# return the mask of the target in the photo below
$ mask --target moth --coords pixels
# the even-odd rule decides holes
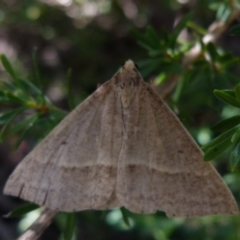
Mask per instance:
[[[203,161],[203,153],[171,109],[166,105],[148,83],[144,82],[133,61],[128,60],[122,68],[108,81],[102,85],[56,126],[44,140],[31,152],[23,159],[9,178],[4,189],[5,194],[19,197],[46,207],[53,210],[70,212],[91,209],[100,210],[118,208],[122,206],[135,213],[154,213],[159,210],[166,212],[167,216],[188,217],[194,217],[219,214],[238,214],[238,208],[233,196],[221,177],[210,163]]]

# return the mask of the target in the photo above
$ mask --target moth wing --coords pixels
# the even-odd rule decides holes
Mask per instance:
[[[128,121],[126,121],[125,140],[120,156],[117,181],[117,196],[120,203],[132,212],[141,213],[153,213],[159,210],[166,212],[167,216],[192,217],[207,215],[222,214],[238,214],[238,207],[231,193],[220,176],[212,166],[211,164],[203,161],[203,154],[201,150],[175,115],[152,89],[150,86],[142,81],[142,84],[138,91],[134,100],[128,111]]]
[[[116,94],[111,81],[104,84],[74,110],[54,128],[50,134],[31,152],[22,161],[11,175],[5,186],[4,193],[9,195],[18,196],[22,198],[50,208],[62,211],[75,211],[87,209],[100,209],[104,207],[119,207],[119,203],[116,201],[115,188],[116,182],[117,162],[121,146],[121,120],[119,117],[120,111],[119,102],[115,100]]]

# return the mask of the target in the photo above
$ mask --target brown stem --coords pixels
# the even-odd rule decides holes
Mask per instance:
[[[46,208],[39,217],[30,227],[27,231],[20,236],[17,240],[37,240],[45,230],[51,223],[58,213],[58,211],[52,210]]]

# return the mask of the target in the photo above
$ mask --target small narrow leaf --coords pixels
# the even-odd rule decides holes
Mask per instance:
[[[29,80],[21,78],[18,79],[21,81],[22,85],[25,89],[27,91],[30,93],[37,95],[41,95],[42,93],[42,91],[37,87]]]
[[[235,142],[239,139],[240,135],[240,127],[234,134],[231,139],[231,142]]]
[[[36,209],[40,208],[40,206],[36,204],[32,203],[29,203],[25,204],[17,208],[5,215],[4,216],[4,217],[9,218],[21,217],[22,216]]]
[[[14,150],[17,150],[19,146],[23,140],[26,134],[34,125],[38,119],[39,115],[37,114],[33,116],[32,116],[28,123],[28,125],[25,129],[21,134],[20,136],[14,145]],[[30,121],[31,119],[31,123]]]
[[[236,97],[235,92],[234,90],[228,89],[223,89],[219,91],[222,91],[227,94],[235,98]]]
[[[233,97],[229,94],[221,90],[214,90],[214,95],[222,101],[236,107],[240,108],[240,103],[237,99]]]
[[[68,213],[67,215],[65,228],[63,233],[64,239],[65,240],[72,240],[74,234],[75,228],[75,223],[76,213]]]
[[[38,114],[35,114],[31,116],[27,118],[26,118],[23,120],[15,124],[14,125],[11,129],[12,130],[10,130],[12,134],[16,134],[16,133],[25,129],[29,127],[37,120],[39,116]]]
[[[2,141],[2,139],[7,129],[14,119],[20,114],[27,109],[25,108],[27,107],[21,107],[15,110],[15,111],[8,120],[2,129],[0,133],[0,141]]]
[[[1,60],[4,67],[9,74],[12,78],[14,82],[22,91],[25,95],[29,95],[28,94],[25,90],[20,79],[17,76],[12,66],[7,58],[3,53],[2,55],[0,55]]]
[[[16,109],[2,113],[0,113],[0,125],[2,125],[8,122],[16,113]]]
[[[211,128],[212,131],[222,131],[222,132],[226,131],[239,124],[240,124],[240,115],[236,115],[236,116],[231,117],[227,119],[225,119],[217,123],[213,126]]]
[[[171,36],[171,41],[170,39],[169,44],[170,48],[174,48],[174,46],[176,42],[178,36],[181,32],[186,26],[188,21],[192,18],[192,14],[191,12],[187,14],[180,20],[180,21],[174,29],[174,30]]]
[[[235,132],[239,129],[240,125],[238,125],[236,126],[220,135],[220,136],[217,137],[207,144],[203,146],[202,147],[203,150],[208,150],[206,149],[211,148],[218,144],[227,139],[231,142],[231,138]]]
[[[153,27],[149,26],[148,28],[147,26],[147,34],[149,41],[150,42],[152,47],[157,49],[160,48],[160,39]]]
[[[10,101],[8,97],[6,95],[4,91],[0,90],[0,102],[2,103],[6,103]]]
[[[7,55],[1,54],[0,59],[1,57],[1,61],[5,69],[16,83],[18,80],[14,70],[13,69],[13,68],[10,63],[6,56]]]
[[[229,17],[229,16],[231,13],[230,4],[224,1],[223,2],[219,4],[217,8],[217,12],[216,17],[218,21],[225,23]]]
[[[206,149],[211,148],[225,140],[228,139],[231,141],[231,139],[234,133],[239,129],[240,125],[236,125],[238,126],[232,128],[226,132],[225,132],[211,141],[212,142],[205,144],[207,145],[202,146],[203,151],[204,150],[208,150]]]
[[[129,219],[128,214],[125,208],[121,207],[120,209],[122,214],[123,220],[126,225],[126,226],[131,227]]]
[[[238,57],[233,57],[235,58],[229,57],[228,56],[227,61],[226,59],[223,63],[222,61],[222,67],[224,67],[226,69],[231,67],[239,63],[240,62],[240,58]]]
[[[240,84],[238,84],[235,89],[236,100],[237,99],[240,103]]]
[[[26,104],[29,99],[30,98],[22,97],[23,98],[14,95],[12,92],[5,92],[5,95],[11,102],[21,104]]]
[[[230,158],[231,168],[233,171],[238,164],[240,159],[240,140],[235,146],[232,152],[231,153]]]
[[[212,62],[213,61],[217,59],[218,57],[218,53],[216,47],[216,45],[210,42],[210,43],[207,44],[207,50],[211,57]]]
[[[7,90],[14,92],[17,90],[16,84],[15,86],[12,82],[10,82],[4,81],[2,84],[4,89]]]
[[[205,151],[204,159],[205,161],[209,161],[214,159],[220,155],[224,152],[232,145],[231,138],[229,137],[224,140],[207,149],[206,153]]]

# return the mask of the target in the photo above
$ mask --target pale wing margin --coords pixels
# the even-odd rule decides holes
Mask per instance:
[[[110,132],[108,128],[119,128],[120,123],[116,117],[119,110],[115,96],[117,96],[110,81],[104,84],[100,87],[88,98],[74,110],[30,153],[26,156],[11,175],[5,186],[4,193],[15,196],[19,196],[24,199],[34,202],[40,205],[44,205],[51,209],[56,209],[62,211],[75,211],[87,209],[98,209],[112,200],[114,192],[116,179],[116,165],[117,159],[113,152],[117,152],[121,145],[121,135],[120,130],[113,132],[111,136],[106,136]],[[108,145],[112,142],[115,142],[111,145]],[[112,141],[113,137],[116,141]]]

